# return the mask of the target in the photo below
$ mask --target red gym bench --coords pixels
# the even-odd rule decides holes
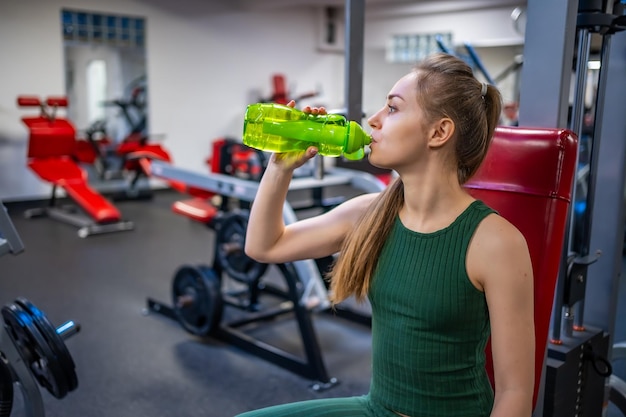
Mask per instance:
[[[77,162],[75,158],[76,144],[76,135],[75,128],[68,120],[56,116],[56,110],[60,107],[67,107],[67,99],[63,97],[50,97],[43,101],[38,97],[30,96],[20,96],[17,100],[18,107],[40,107],[40,116],[26,116],[21,118],[29,130],[28,159],[28,167],[42,180],[53,185],[48,207],[29,210],[24,214],[28,217],[47,216],[79,227],[78,235],[83,238],[90,235],[110,232],[132,230],[134,224],[122,220],[119,210],[106,198],[89,186],[87,174]],[[56,188],[62,188],[81,210],[56,207]]]
[[[536,405],[547,345],[556,284],[559,271],[570,202],[576,167],[577,138],[571,131],[559,129],[512,127],[498,127],[486,159],[477,174],[465,186],[474,197],[482,200],[516,226],[523,234],[527,241],[533,266],[534,280],[534,299],[536,347],[534,405]],[[487,351],[488,371],[493,382],[493,367],[489,345]]]

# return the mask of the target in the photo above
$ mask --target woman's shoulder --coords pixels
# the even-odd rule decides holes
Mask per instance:
[[[380,195],[380,193],[372,193],[362,194],[354,197],[341,204],[339,207],[342,207],[349,210],[366,210]]]
[[[522,233],[509,221],[494,211],[489,214],[482,220],[477,229],[475,234],[474,239],[485,251],[493,251],[517,249],[526,246],[526,242]]]

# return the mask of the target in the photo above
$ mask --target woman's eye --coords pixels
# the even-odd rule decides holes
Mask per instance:
[[[386,106],[388,107],[388,113],[392,113],[396,111],[397,110],[396,107],[395,107],[391,105]]]

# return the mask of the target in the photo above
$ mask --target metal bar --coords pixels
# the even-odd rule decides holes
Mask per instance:
[[[602,88],[601,103],[596,109],[596,116],[593,141],[599,140],[599,148],[596,154],[598,159],[596,175],[597,188],[592,191],[594,195],[594,204],[592,218],[593,228],[590,235],[590,248],[602,250],[602,256],[599,261],[589,267],[589,284],[586,291],[586,301],[584,311],[585,320],[592,326],[601,327],[613,337],[615,330],[620,278],[622,272],[624,237],[624,207],[623,200],[626,172],[626,140],[626,126],[624,122],[624,99],[626,92],[626,31],[611,35],[610,51],[606,47],[606,54],[602,57],[599,89]]]
[[[469,54],[470,57],[476,66],[483,75],[489,84],[495,85],[496,84],[473,47],[468,43],[464,43],[464,45]]]
[[[590,51],[590,45],[591,33],[587,28],[579,30],[578,43],[579,41],[576,70],[576,76],[574,97],[574,101],[572,105],[572,113],[570,129],[580,137],[582,132],[585,94],[587,86],[587,66],[589,61]]]
[[[81,328],[80,325],[71,320],[67,322],[56,328],[56,333],[64,340],[68,339],[68,338],[73,336],[79,332]]]
[[[447,47],[443,41],[442,37],[440,35],[436,35],[435,39],[437,44],[441,51],[450,55],[452,55],[456,56],[456,54],[451,49]]]
[[[583,217],[583,223],[581,243],[579,250],[581,255],[585,256],[590,253],[590,247],[596,191],[597,187],[597,176],[599,165],[599,157],[602,134],[602,123],[595,123],[590,158],[590,167],[587,179],[587,188],[586,205]],[[607,86],[609,57],[611,46],[611,41],[612,35],[605,35],[603,38],[601,52],[601,62],[606,64],[603,69],[601,65],[599,76],[598,90],[596,95],[595,120],[601,119],[604,110],[605,94]],[[575,327],[584,328],[584,315],[585,297],[578,304],[576,308],[575,321]]]
[[[572,247],[571,239],[574,234],[575,221],[574,216],[574,204],[576,197],[577,181],[573,181],[571,202],[568,208],[567,224],[565,230],[564,244],[561,256],[561,265],[555,293],[555,305],[553,309],[551,342],[560,343],[563,329],[567,336],[571,337],[574,323],[573,308],[573,303],[565,303],[564,297],[570,278],[570,251],[577,249]],[[579,41],[576,65],[576,79],[574,99],[570,128],[580,139],[582,130],[583,111],[587,77],[587,63],[589,59],[590,45],[590,39],[591,35],[588,29],[579,29]],[[577,160],[580,155],[577,151]]]
[[[5,253],[9,252],[15,254],[19,253],[24,250],[24,246],[16,230],[15,229],[10,217],[4,204],[0,201],[0,256]],[[7,252],[4,251],[6,247]]]
[[[520,72],[520,98],[519,125],[558,128],[567,127],[567,116],[569,104],[569,93],[576,34],[574,30],[577,14],[577,2],[566,0],[527,0],[527,20],[524,44],[524,63]],[[539,393],[533,415],[535,417],[543,416],[546,382],[546,368],[544,365]],[[555,293],[555,298],[562,297],[562,292]],[[547,350],[544,354],[544,364],[547,356]],[[557,282],[557,291],[561,285]],[[559,309],[555,308],[553,314]]]
[[[360,123],[363,118],[362,98],[363,78],[363,60],[364,38],[364,28],[365,0],[345,0],[345,7],[345,92],[346,114],[347,119],[356,121]]]
[[[567,125],[567,116],[569,104],[569,93],[576,34],[572,29],[576,25],[577,3],[567,0],[555,0],[548,2],[544,0],[528,0],[527,11],[527,28],[525,32],[524,53],[524,64],[521,71],[521,82],[519,122],[520,126],[535,126],[561,128]]]

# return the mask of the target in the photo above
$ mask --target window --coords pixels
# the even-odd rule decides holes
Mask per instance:
[[[145,19],[141,18],[108,14],[94,13],[63,9],[61,13],[62,32],[65,42],[88,43],[99,43],[117,46],[143,47],[145,42]]]
[[[394,63],[413,63],[418,61],[433,53],[448,50],[453,50],[452,37],[451,33],[423,34],[401,35],[394,35],[388,44],[386,55],[388,61]]]

